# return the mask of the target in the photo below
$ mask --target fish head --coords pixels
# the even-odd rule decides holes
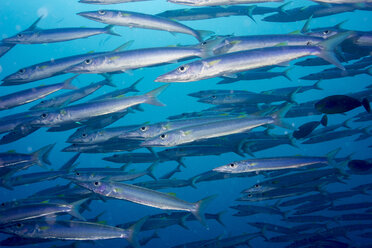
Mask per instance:
[[[53,125],[53,123],[55,123],[58,118],[58,114],[56,113],[45,111],[44,111],[37,117],[30,121],[30,125],[37,127],[45,126],[49,125]]]
[[[201,73],[203,69],[203,65],[201,62],[197,61],[191,63],[182,65],[180,66],[176,69],[160,76],[155,79],[155,82],[185,82],[196,81]]]
[[[35,232],[35,224],[33,227],[32,222],[23,221],[21,222],[15,222],[9,225],[7,225],[1,228],[2,232],[10,234],[14,234],[20,236],[27,236],[27,234],[32,234],[32,232]]]
[[[28,41],[35,36],[35,31],[23,31],[11,37],[10,37],[3,39],[3,42],[13,44],[25,44],[29,43]]]
[[[143,140],[147,138],[150,138],[156,135],[156,132],[154,135],[154,129],[152,126],[148,125],[143,125],[131,131],[128,131],[120,135],[120,138],[129,139]]]
[[[242,168],[241,164],[237,162],[233,162],[213,169],[213,171],[215,171],[225,173],[241,173],[244,168]]]
[[[49,99],[51,100],[43,100],[38,103],[38,104],[31,107],[30,110],[34,110],[45,109],[53,106],[53,99]]]
[[[221,104],[225,103],[223,101],[225,97],[223,95],[213,94],[210,96],[198,99],[197,101],[202,103],[215,104]]]
[[[119,12],[120,13],[119,11],[107,10],[99,10],[95,11],[89,11],[77,13],[77,15],[90,19],[95,21],[102,22],[110,22],[110,20],[115,20],[115,19]]]
[[[7,76],[3,79],[1,80],[3,81],[2,85],[6,86],[7,85],[11,85],[15,83],[23,83],[30,82],[36,80],[37,77],[36,76],[38,68],[35,66],[31,67],[23,68],[14,73]]]
[[[313,37],[317,37],[325,39],[327,39],[342,32],[341,30],[322,28],[324,29],[311,30],[313,31],[305,34]]]
[[[175,146],[179,144],[182,138],[182,131],[174,131],[176,132],[171,132],[163,133],[153,138],[151,138],[142,142],[140,145],[140,146],[145,147],[166,147]]]
[[[98,194],[103,195],[109,195],[109,194],[112,190],[112,188],[109,183],[96,180],[92,181],[72,181],[76,184],[82,187],[90,190]]]
[[[95,142],[98,137],[101,133],[105,133],[102,131],[92,130],[88,127],[84,127],[80,128],[67,139],[67,142],[70,143],[80,143],[89,144]]]
[[[96,72],[97,67],[98,68],[103,69],[102,67],[105,63],[106,59],[105,56],[97,56],[99,57],[95,57],[87,58],[82,62],[72,66],[63,71],[65,73],[78,73],[76,74],[83,73],[89,73]]]

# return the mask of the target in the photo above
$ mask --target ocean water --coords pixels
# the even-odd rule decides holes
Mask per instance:
[[[206,213],[222,213],[222,225],[214,220],[207,220],[207,227],[196,221],[185,221],[187,229],[178,225],[156,230],[160,238],[154,239],[142,247],[171,247],[195,241],[217,239],[221,240],[220,246],[215,243],[205,242],[213,247],[228,247],[222,241],[226,238],[244,234],[253,234],[261,231],[247,223],[262,222],[288,227],[306,223],[290,223],[280,215],[262,213],[245,216],[234,216],[237,211],[229,207],[239,205],[273,206],[294,198],[313,194],[309,192],[300,195],[253,202],[236,201],[242,190],[266,179],[264,173],[254,176],[224,179],[197,183],[196,188],[190,187],[160,189],[159,191],[174,194],[185,201],[194,202],[211,195],[218,195],[207,207]],[[198,40],[187,34],[172,34],[165,31],[115,26],[114,30],[120,37],[103,34],[83,39],[47,44],[17,45],[0,58],[0,79],[25,67],[53,59],[91,52],[110,51],[128,41],[133,41],[130,49],[196,44]],[[159,0],[111,5],[94,5],[80,3],[76,0],[65,1],[61,0],[48,1],[44,0],[1,0],[0,5],[0,25],[2,38],[7,38],[29,27],[41,15],[45,15],[38,25],[42,29],[70,27],[103,27],[106,25],[75,15],[79,12],[102,9],[117,9],[152,14],[189,7]],[[262,80],[240,81],[230,84],[217,84],[221,79],[217,78],[185,83],[173,83],[158,97],[166,106],[162,107],[142,104],[143,111],[132,112],[109,126],[138,125],[166,121],[168,117],[185,113],[202,111],[214,105],[199,102],[188,94],[203,90],[244,90],[258,92],[285,87],[313,85],[316,81],[299,80],[300,77],[334,67],[330,65],[302,67],[294,64],[308,57],[289,62],[291,82],[283,77]],[[306,21],[286,22],[266,22],[262,20],[267,15],[254,15],[255,23],[247,16],[235,16],[180,22],[196,30],[209,30],[218,35],[236,35],[287,34],[300,30]],[[286,144],[253,153],[256,158],[288,156],[324,156],[331,151],[341,147],[336,158],[370,159],[371,138],[355,141],[357,135],[314,144],[301,144],[303,140],[296,141],[297,147]],[[48,144],[56,144],[50,154],[51,165],[48,169],[57,170],[75,154],[60,151],[69,145],[66,140],[76,129],[60,132],[47,132],[47,128],[42,128],[28,136],[8,144],[1,145],[0,152],[15,151],[21,153],[30,153]],[[111,226],[136,221],[145,216],[171,212],[122,200],[110,199],[106,201],[94,200],[90,205],[91,211],[84,211],[83,216],[90,219],[103,212],[100,220]],[[297,103],[320,99],[332,95],[345,95],[362,91],[371,84],[370,75],[361,74],[353,77],[326,79],[321,82],[321,90],[310,90],[293,96]],[[176,68],[184,62],[134,70],[130,73],[113,74],[113,81],[117,88],[125,88],[140,78],[144,78],[138,85],[139,93],[128,93],[132,95],[145,93],[165,83],[153,82],[157,77]],[[185,157],[183,161],[186,166],[172,178],[187,179],[233,161],[252,158],[247,153],[245,159],[232,151],[218,156]],[[349,30],[369,32],[372,28],[371,12],[367,10],[348,12],[312,19],[310,28],[329,27],[346,20],[342,27]],[[343,159],[337,165],[333,163],[326,168],[337,166],[346,171],[349,175],[340,182],[320,186],[323,195],[335,192],[351,191],[352,187],[370,183],[370,170],[357,175],[347,169],[347,160]],[[52,180],[16,187],[12,190],[0,188],[1,202],[23,199],[43,189],[54,186],[67,184],[69,180],[59,178]],[[372,224],[372,218],[352,221],[337,220],[337,216],[344,214],[364,213],[365,208],[340,212],[325,209],[309,214],[336,218],[325,223],[328,229],[316,228],[306,231],[314,235],[333,228],[357,224]],[[341,235],[337,233],[323,239],[342,242],[354,247],[363,247],[371,244],[371,237],[363,238],[359,234],[371,232],[370,228],[356,231],[349,231]],[[78,167],[118,167],[122,165],[101,159],[116,153],[83,153],[78,160]],[[28,88],[60,82],[73,75],[60,75],[22,85],[1,87],[1,96]],[[294,241],[276,243],[269,239],[281,234],[262,229],[268,240],[258,235],[249,241],[252,247],[285,247]],[[122,239],[78,242],[77,247],[123,247],[129,243]],[[328,125],[335,125],[364,112],[363,106],[346,113],[328,115]],[[335,205],[350,203],[370,202],[370,195],[354,191],[355,195],[329,202]],[[78,88],[102,80],[102,76],[94,74],[83,74],[72,83]],[[161,162],[154,170],[155,176],[159,177],[176,168],[177,161]],[[320,121],[321,115],[284,119],[296,128],[310,121]],[[25,112],[39,101],[3,111],[0,117]],[[52,241],[45,243],[33,244],[29,247],[45,247],[70,245],[72,241]],[[315,5],[312,1],[300,0],[288,4],[285,9]],[[84,102],[114,89],[105,86],[78,103]],[[349,124],[351,129],[368,128],[372,122],[354,122],[354,118]],[[149,163],[129,164],[129,170],[143,171],[148,167]],[[36,165],[15,175],[46,171]],[[279,207],[285,218],[293,215],[294,207]],[[293,130],[276,127],[272,132],[278,135],[291,134]],[[257,6],[279,7],[283,3],[259,3]],[[139,239],[150,236],[154,231],[139,232]],[[153,180],[145,176],[128,183]],[[69,216],[53,216],[62,220],[70,220]],[[148,152],[144,147],[129,152]],[[282,71],[288,68],[277,67],[272,71]],[[9,234],[0,234],[1,239],[9,238]],[[67,91],[53,93],[47,99]],[[294,237],[300,233],[293,231],[289,236]],[[252,131],[264,131],[263,126]],[[321,168],[312,168],[304,171],[315,171]],[[315,242],[312,247],[324,247]],[[309,244],[299,244],[294,247],[304,247]],[[166,148],[153,148],[157,152]],[[343,65],[351,64],[358,60],[353,60]],[[247,243],[237,244],[244,248]]]

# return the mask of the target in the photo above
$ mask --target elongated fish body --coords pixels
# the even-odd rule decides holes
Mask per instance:
[[[215,55],[229,53],[246,50],[251,50],[261,48],[279,46],[304,46],[315,45],[325,40],[323,38],[304,35],[288,34],[280,34],[276,35],[262,35],[240,36],[223,38],[220,43],[212,48]]]
[[[358,6],[345,4],[346,5],[333,5],[329,6],[319,5],[313,5],[305,7],[301,7],[290,9],[286,9],[284,14],[284,11],[271,15],[267,16],[262,19],[263,21],[272,22],[292,22],[309,19],[310,17],[314,18],[333,15],[335,14],[347,12],[351,12],[358,8]]]
[[[91,190],[96,193],[104,196],[113,198],[126,200],[143,205],[166,210],[174,210],[191,212],[193,214],[200,220],[202,221],[202,217],[200,212],[203,207],[203,203],[213,198],[207,198],[198,202],[194,203],[187,202],[168,194],[137,186],[128,184],[111,182],[100,181],[90,182],[79,182],[73,181],[78,185]]]
[[[200,102],[212,104],[216,105],[229,104],[249,104],[266,103],[270,103],[280,101],[291,101],[290,97],[288,96],[280,96],[263,94],[255,93],[232,93],[230,94],[222,94],[212,95],[211,97],[203,98],[199,99],[198,102]]]
[[[115,34],[110,30],[111,26],[104,28],[69,28],[47,29],[43,29],[29,30],[23,31],[12,37],[7,38],[2,41],[6,43],[17,44],[38,44],[59,42],[72,40],[77,39],[84,38],[100,34],[108,33],[109,34]]]
[[[189,34],[195,37],[198,41],[202,41],[202,38],[199,32],[188,27],[187,26],[163,17],[135,12],[126,11],[110,10],[100,10],[96,11],[81,12],[77,14],[79,15],[92,20],[108,24],[132,27],[151,29],[168,31],[169,32],[173,32]]]
[[[282,76],[286,78],[291,81],[291,79],[287,74],[288,69],[287,71],[279,72],[267,72],[253,71],[249,71],[242,73],[237,74],[237,78],[225,78],[216,84],[227,84],[234,83],[240,81],[248,81],[266,79],[271,79],[273,78]],[[286,93],[289,94],[290,92]],[[295,90],[295,89],[296,88],[292,89]]]
[[[202,20],[222,17],[235,16],[247,16],[256,14],[260,13],[260,10],[255,10],[258,8],[262,8],[261,12],[266,11],[268,13],[276,12],[278,10],[275,8],[271,8],[267,7],[267,9],[263,7],[243,6],[226,6],[222,7],[218,6],[214,6],[215,7],[191,8],[185,9],[167,10],[156,15],[157,16],[168,18],[174,20],[181,21]]]
[[[74,87],[70,84],[74,77],[63,82],[55,84],[45,86],[41,86],[20,91],[0,97],[0,110],[8,109],[12,108],[32,102],[51,94],[62,89],[74,89]]]
[[[139,144],[141,144],[137,141],[136,141],[130,140],[132,141],[124,142],[116,142],[118,141],[110,142],[112,141],[102,143],[94,144],[73,144],[63,149],[62,151],[66,152],[70,152],[91,153],[110,153],[114,152],[131,151],[140,148]]]
[[[38,126],[60,126],[64,123],[78,122],[84,120],[94,117],[110,114],[111,113],[120,112],[132,106],[147,102],[151,104],[161,105],[155,98],[157,94],[159,94],[169,85],[164,85],[144,95],[135,96],[124,98],[112,99],[78,104],[70,106],[57,110],[47,111],[40,115],[40,117],[31,121],[31,125]]]
[[[317,73],[313,73],[302,77],[299,79],[306,80],[315,80],[332,79],[349,77],[353,77],[357,75],[364,74],[372,75],[372,69],[370,68],[368,69],[349,69],[345,71],[337,70],[325,70]]]
[[[140,126],[140,127],[130,131],[124,133],[119,136],[120,138],[139,139],[148,139],[169,131],[189,126],[197,125],[221,120],[228,119],[228,117],[209,117],[207,118],[194,118],[182,120],[178,120],[172,121],[162,122],[154,124]]]
[[[359,129],[350,129],[346,130],[342,130],[326,133],[317,136],[313,136],[301,143],[304,144],[312,144],[324,142],[336,139],[344,138],[345,137],[349,137],[354,135],[359,134],[363,132],[363,130]]]
[[[95,4],[104,5],[113,4],[126,3],[131,2],[148,1],[150,0],[81,0],[79,1],[80,3]]]
[[[168,147],[173,146],[189,143],[198,140],[211,138],[223,136],[246,131],[254,128],[260,126],[268,124],[274,123],[274,119],[270,117],[252,118],[246,117],[244,118],[238,118],[227,120],[214,122],[177,129],[160,135],[160,136],[145,141],[141,143],[141,146],[164,146]]]
[[[64,171],[48,171],[46,172],[32,173],[19,175],[14,177],[8,178],[5,182],[6,185],[11,187],[29,184],[35,183],[48,180],[51,180],[64,175],[68,172]]]
[[[228,5],[247,4],[259,3],[274,2],[283,2],[283,0],[231,0],[233,1],[227,0],[211,0],[213,1],[207,0],[168,0],[168,1],[173,3],[186,5],[193,6],[216,6],[223,5],[221,6]]]
[[[130,235],[129,231],[122,229],[105,225],[94,223],[75,221],[54,221],[50,223],[47,221],[26,221],[21,223],[8,226],[2,229],[4,232],[17,235],[21,237],[28,238],[53,239],[66,240],[98,240],[119,238],[123,238],[128,239],[129,235]]]
[[[98,130],[94,129],[89,129],[78,130],[69,137],[67,141],[69,143],[93,144],[102,143],[109,140],[110,139],[114,138],[119,137],[120,134],[125,133],[138,127],[138,125],[132,125],[128,126],[123,126],[111,128],[102,129]]]
[[[337,60],[334,56],[333,49],[350,35],[350,32],[346,32],[332,37],[316,45],[302,46],[269,47],[265,48],[237,52],[214,56],[209,58],[200,60],[179,66],[177,69],[162,75],[158,77],[155,81],[160,82],[188,82],[206,79],[221,76],[229,76],[243,71],[281,64],[299,58],[312,55],[324,58],[326,60],[331,61],[341,69],[345,69]]]
[[[77,170],[74,171],[76,172],[63,176],[63,177],[70,180],[88,182],[104,180],[115,181],[115,182],[126,181],[132,180],[143,176],[147,174],[147,172],[135,173],[131,173],[120,171],[89,171],[89,172]]]
[[[218,89],[220,90],[205,90],[192,93],[188,94],[190,96],[197,98],[208,98],[216,95],[223,94],[256,94],[253,92],[242,90],[224,90]]]
[[[256,171],[260,171],[275,170],[284,169],[297,168],[309,165],[321,163],[328,164],[328,161],[326,157],[280,157],[276,158],[272,158],[252,159],[240,161],[233,162],[227,165],[221,166],[212,170],[227,173],[242,173]]]
[[[372,3],[372,0],[313,0],[311,1],[323,3],[336,4],[350,4],[367,3]]]
[[[115,154],[111,156],[107,157],[104,157],[103,160],[118,163],[151,163],[155,162],[159,160],[160,159],[153,154],[151,153],[124,153],[122,154]]]
[[[63,213],[67,213],[73,210],[73,205],[64,205],[45,203],[35,204],[25,205],[4,210],[0,212],[0,224],[4,224],[32,219],[52,214]]]
[[[40,103],[30,108],[30,110],[34,110],[50,108],[57,108],[62,106],[67,103],[72,103],[81,99],[93,93],[105,85],[108,85],[107,79],[99,82],[91,84],[73,91],[62,94],[52,98],[53,99],[45,100],[41,101]]]
[[[159,65],[164,63],[168,63],[183,59],[195,57],[201,57],[203,53],[201,49],[176,47],[160,47],[158,48],[149,48],[118,52],[109,53],[105,55],[87,59],[80,63],[78,63],[64,71],[66,73],[100,73],[121,71],[124,72],[128,70],[136,69],[151,66]]]
[[[0,85],[3,86],[16,85],[23,84],[39,80],[55,76],[62,74],[64,70],[87,59],[91,58],[104,53],[92,53],[88,54],[84,54],[66,57],[45,62],[34,65],[21,69],[17,72],[10,75],[6,77],[2,80],[4,82]]]

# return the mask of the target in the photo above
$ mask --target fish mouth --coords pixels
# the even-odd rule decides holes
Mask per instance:
[[[80,12],[78,13],[77,14],[77,15],[93,20],[97,21],[101,21],[101,19],[97,17],[96,17],[95,13],[87,12]]]
[[[168,78],[167,79],[167,74],[163,74],[165,75],[158,76],[154,81],[155,82],[163,82],[165,83],[172,82],[172,80]]]

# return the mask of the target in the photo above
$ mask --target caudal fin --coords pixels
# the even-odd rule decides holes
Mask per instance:
[[[197,41],[201,42],[206,38],[215,34],[213,31],[203,30],[196,30],[197,35],[195,37],[199,40]]]
[[[288,73],[289,73],[290,70],[292,70],[292,68],[288,68],[287,70],[283,71],[281,75],[290,81],[293,81],[291,77],[290,77]]]
[[[270,115],[273,119],[274,117],[274,125],[279,126],[284,128],[293,130],[294,128],[294,126],[290,124],[285,122],[282,120],[285,116],[292,106],[292,104],[290,103],[286,103],[283,105],[276,111]]]
[[[211,201],[217,197],[217,195],[214,195],[207,197],[195,203],[195,207],[191,212],[205,227],[206,225],[205,219],[204,212],[207,206]]]
[[[146,96],[147,98],[146,103],[157,106],[165,106],[165,104],[161,103],[157,98],[157,96],[163,92],[168,86],[169,88],[169,84],[168,84],[161,86],[147,93]]]
[[[45,168],[45,165],[43,164],[51,165],[51,163],[48,157],[50,153],[50,152],[55,145],[56,144],[52,144],[45,146],[36,151],[32,154],[35,159],[36,157],[36,163],[40,166]]]
[[[326,127],[328,123],[328,119],[327,115],[323,115],[323,116],[320,122],[324,127]]]
[[[148,217],[148,216],[145,217],[141,219],[137,222],[127,229],[126,228],[127,234],[126,238],[131,245],[135,248],[139,248],[140,246],[138,239],[138,234],[142,227],[145,222],[147,221]]]
[[[112,30],[114,26],[115,25],[109,25],[104,28],[105,29],[105,33],[108,34],[116,36],[121,36],[121,35],[117,33]]]
[[[361,103],[367,112],[370,113],[371,111],[370,105],[368,99],[366,98],[364,98]]]
[[[138,83],[142,81],[144,77],[141,77],[141,78],[135,81],[132,85],[128,87],[128,90],[130,90],[130,92],[139,92],[139,91],[136,87]]]
[[[70,215],[80,220],[85,221],[86,221],[85,217],[84,217],[80,214],[79,210],[82,204],[86,202],[86,201],[90,199],[88,198],[84,198],[86,199],[79,200],[73,203],[72,202],[72,207],[70,211],[69,212]]]
[[[322,58],[330,63],[343,70],[345,70],[344,66],[343,66],[337,58],[335,54],[335,51],[336,47],[351,35],[354,33],[350,31],[348,32],[340,33],[331,37],[324,41],[319,43],[318,45],[321,49],[321,51],[317,56]]]
[[[74,79],[78,76],[80,75],[78,74],[64,81],[62,89],[63,87],[63,89],[76,90],[77,88],[77,87],[71,84]]]
[[[322,80],[321,79],[319,80],[313,85],[313,89],[319,90],[323,90],[324,89],[320,87],[320,84]]]

